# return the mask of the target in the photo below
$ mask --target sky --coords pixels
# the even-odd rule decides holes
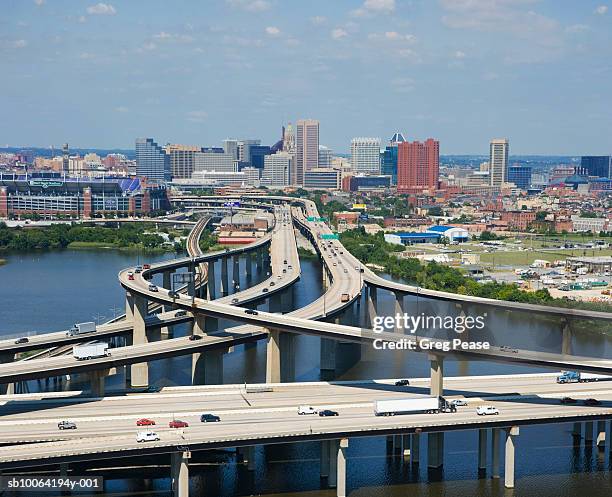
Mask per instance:
[[[511,154],[599,154],[612,152],[612,0],[172,0],[110,0],[103,2],[72,0],[3,0],[0,4],[0,146],[58,146],[65,142],[84,148],[133,148],[136,136],[153,137],[159,143],[180,143],[206,146],[219,145],[224,138],[260,138],[269,145],[279,139],[282,125],[306,117],[320,120],[320,142],[338,152],[348,152],[353,136],[375,136],[385,142],[398,130],[410,140],[439,139],[441,154],[486,154],[491,138],[508,137]]]

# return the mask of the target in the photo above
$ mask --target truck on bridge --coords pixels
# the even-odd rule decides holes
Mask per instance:
[[[391,416],[399,414],[406,414],[425,413],[436,414],[442,412],[447,413],[452,412],[456,412],[456,406],[448,402],[442,397],[420,397],[418,398],[390,399],[386,400],[378,400],[374,402],[374,412],[376,416]]]
[[[556,379],[557,383],[561,384],[568,383],[574,383],[593,382],[598,381],[604,379],[610,379],[610,377],[605,375],[601,375],[588,373],[584,373],[573,371],[562,371],[560,375],[558,375]]]
[[[73,336],[87,333],[96,332],[96,326],[95,322],[84,322],[82,323],[75,323],[71,329],[67,332],[66,336]]]
[[[96,343],[80,345],[75,345],[73,348],[73,357],[78,360],[86,360],[90,359],[103,357],[110,356],[110,353],[108,349],[109,345],[103,342],[101,343]]]

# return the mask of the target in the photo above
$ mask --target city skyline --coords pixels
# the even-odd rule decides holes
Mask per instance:
[[[5,77],[0,83],[6,115],[20,116],[0,124],[0,143],[15,146],[46,146],[68,142],[79,148],[132,148],[135,136],[155,136],[163,143],[218,143],[230,136],[255,136],[270,144],[277,139],[279,126],[305,117],[321,121],[320,142],[339,152],[349,152],[351,137],[373,136],[385,143],[389,134],[400,129],[410,141],[434,136],[441,141],[443,154],[485,154],[492,136],[509,136],[515,154],[609,154],[612,125],[603,109],[611,107],[610,35],[612,18],[605,1],[563,2],[529,0],[412,2],[397,0],[322,2],[288,6],[275,0],[221,0],[202,4],[186,3],[172,10],[151,4],[150,15],[144,19],[138,5],[124,1],[101,2],[36,1],[11,3],[5,7],[0,47]]]

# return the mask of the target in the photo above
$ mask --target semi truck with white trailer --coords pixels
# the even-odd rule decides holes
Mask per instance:
[[[401,414],[429,413],[433,414],[442,412],[447,413],[452,412],[456,412],[456,406],[448,402],[442,397],[419,397],[415,398],[392,399],[378,400],[374,402],[374,412],[376,416],[391,416]]]
[[[96,326],[95,322],[84,322],[82,323],[75,323],[71,329],[67,331],[67,336],[73,336],[82,334],[91,333],[96,331]]]
[[[561,384],[568,383],[575,383],[594,382],[602,380],[607,380],[612,379],[612,377],[605,375],[578,372],[574,371],[562,371],[560,375],[557,376],[556,381]]]
[[[105,343],[97,343],[78,345],[73,346],[73,357],[78,360],[85,360],[103,357],[110,356],[109,346],[108,343]]]

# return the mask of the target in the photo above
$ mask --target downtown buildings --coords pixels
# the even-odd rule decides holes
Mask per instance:
[[[378,174],[380,171],[380,139],[376,138],[358,137],[351,140],[351,163],[353,172],[357,174],[361,173],[372,174]]]
[[[505,138],[501,139],[495,139],[491,140],[490,145],[489,172],[490,186],[495,187],[502,187],[508,180],[508,156],[509,146],[508,139]]]
[[[294,164],[291,170],[290,179],[292,185],[304,185],[304,172],[318,167],[319,147],[319,121],[311,119],[303,119],[297,121],[296,127],[295,140],[296,155]]]
[[[137,168],[137,176],[144,177],[151,181],[166,182],[171,180],[172,173],[171,172],[170,158],[164,149],[157,144],[152,138],[137,138],[135,144]]]
[[[397,189],[399,193],[422,193],[426,191],[430,193],[438,189],[439,177],[439,141],[430,138],[423,142],[416,141],[412,142],[403,142],[398,144]]]

